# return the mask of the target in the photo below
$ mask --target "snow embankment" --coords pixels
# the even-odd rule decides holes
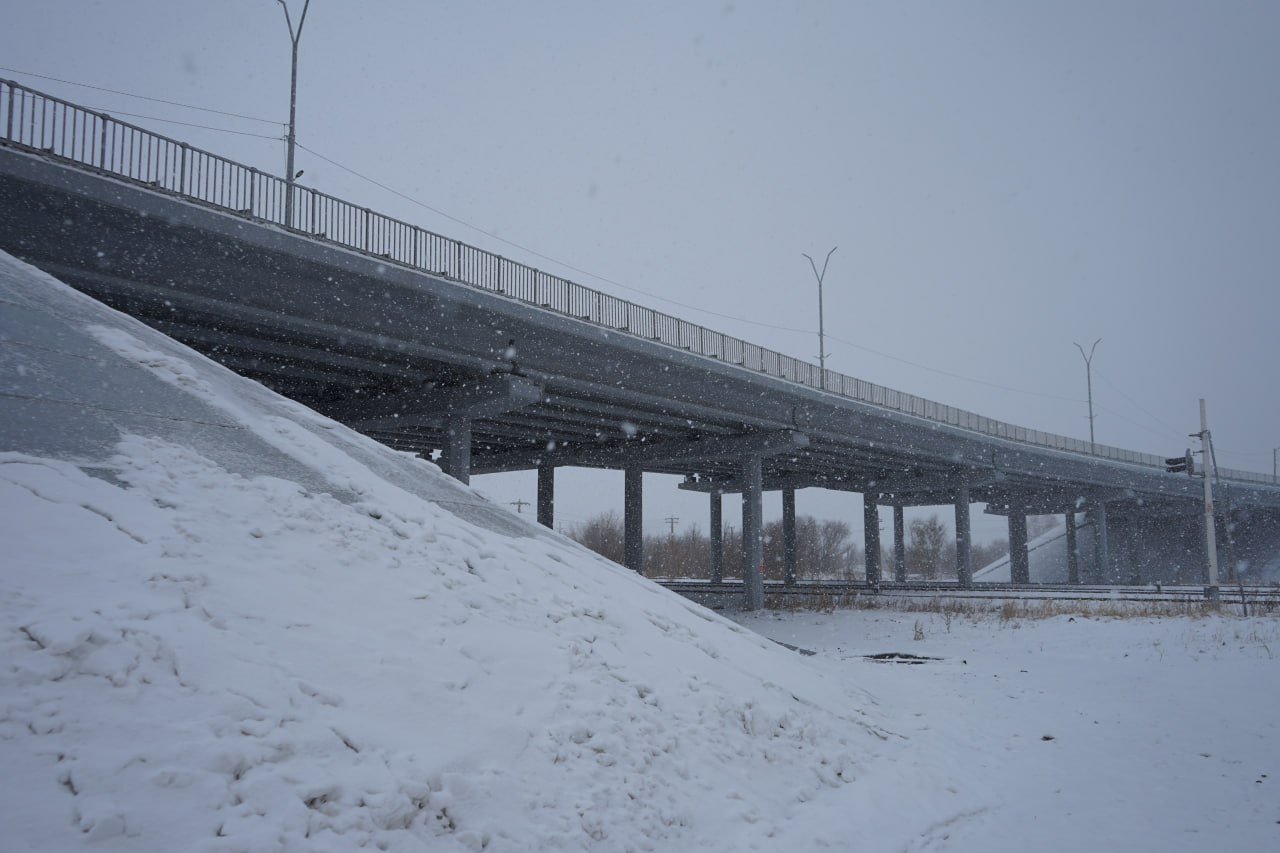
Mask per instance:
[[[941,773],[911,782],[930,807],[889,821],[874,767],[890,767],[902,740],[876,724],[868,697],[811,667],[804,659],[479,499],[426,462],[398,454],[280,398],[7,256],[0,257],[0,532],[5,564],[0,579],[0,788],[6,849],[135,851],[266,850],[796,849],[829,843],[845,846],[877,826],[879,850],[911,839],[922,827],[973,808],[975,799]]]

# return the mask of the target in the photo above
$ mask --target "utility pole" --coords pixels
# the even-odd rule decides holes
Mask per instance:
[[[1219,597],[1218,572],[1216,544],[1216,533],[1212,491],[1212,481],[1215,471],[1210,433],[1208,427],[1205,400],[1200,398],[1200,408],[1202,453],[1204,485],[1204,507],[1206,531],[1205,537],[1208,569],[1208,584],[1206,588],[1206,598],[1215,602]]]
[[[296,100],[299,44],[310,0],[306,0],[296,30],[292,23],[288,7],[285,0],[277,0],[283,9],[291,41],[292,53],[290,100],[290,110],[287,147],[285,214],[285,225],[289,228],[293,227],[294,219],[293,214],[294,204],[295,160],[296,136]]]
[[[679,517],[668,517],[663,520],[669,525],[669,535],[674,539],[674,531],[675,527],[680,521]]]
[[[1091,363],[1094,351],[1102,338],[1097,338],[1086,356],[1083,348],[1079,343],[1075,343],[1086,363],[1086,367],[1088,398],[1088,414],[1090,433],[1090,447],[1091,453],[1096,453],[1094,433],[1094,417],[1092,401],[1091,378]]]
[[[1278,459],[1280,459],[1280,447],[1278,447],[1273,449],[1273,484],[1279,482],[1280,482],[1280,478],[1278,478]]]
[[[530,503],[521,499],[515,501],[509,502],[509,505],[516,506],[518,514],[522,514],[523,507],[530,505]]]
[[[819,365],[822,372],[821,386],[825,391],[825,358],[823,301],[823,281],[831,255],[837,250],[838,246],[832,248],[827,254],[821,273],[817,269],[815,260],[806,253],[802,253],[810,262],[818,284],[819,330]]]

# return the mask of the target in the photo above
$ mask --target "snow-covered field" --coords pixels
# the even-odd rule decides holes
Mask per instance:
[[[549,850],[1280,850],[1277,742],[1278,620],[966,622],[871,612],[725,620],[484,502],[425,462],[395,453],[251,384],[16,261],[0,257],[0,850],[138,851]],[[943,657],[919,666],[868,662],[862,654],[895,651]],[[755,631],[820,652],[806,657],[761,637]]]
[[[908,849],[971,851],[1275,851],[1280,843],[1280,618],[1099,618],[1080,615],[1014,620],[869,610],[816,614],[746,614],[738,621],[770,637],[817,652],[811,660],[832,678],[860,685],[874,698],[874,712],[911,744],[906,758],[926,775],[937,758],[959,768],[960,784],[981,803],[909,845]],[[931,809],[931,804],[896,779],[891,810]],[[864,656],[888,653],[937,658],[916,664],[873,661]]]

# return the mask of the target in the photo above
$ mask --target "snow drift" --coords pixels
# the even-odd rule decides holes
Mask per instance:
[[[0,257],[0,537],[5,551],[0,587],[0,749],[6,849],[269,850],[795,849],[874,836],[878,850],[899,844],[939,817],[936,807],[890,818],[872,780],[885,779],[901,742],[868,714],[869,697],[818,672],[806,660],[486,502],[427,462],[389,450],[235,375],[5,254]],[[910,782],[948,815],[972,805],[944,771]]]

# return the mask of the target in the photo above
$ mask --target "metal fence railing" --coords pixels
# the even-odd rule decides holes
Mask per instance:
[[[0,143],[33,151],[101,173],[210,205],[249,219],[278,226],[568,316],[815,389],[988,436],[1149,467],[1164,468],[1164,457],[1085,441],[1013,425],[835,372],[581,285],[307,187],[294,185],[294,222],[285,222],[287,184],[283,179],[8,80],[0,79]],[[1244,482],[1273,483],[1273,476],[1220,468],[1221,477]]]

